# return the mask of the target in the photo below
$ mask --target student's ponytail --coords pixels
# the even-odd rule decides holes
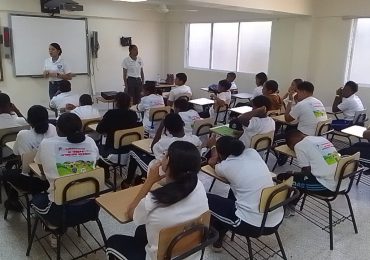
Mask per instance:
[[[216,149],[218,153],[221,157],[226,159],[229,155],[235,156],[239,156],[243,153],[245,149],[245,145],[238,139],[228,136],[223,136],[218,139],[216,143]]]
[[[86,138],[84,133],[82,131],[82,124],[81,120],[76,114],[72,113],[63,113],[59,118],[57,122],[57,127],[60,133],[67,138],[67,140],[71,143],[79,143],[83,142]]]
[[[66,136],[68,141],[71,143],[79,143],[83,142],[86,138],[84,133],[80,131],[76,132]]]
[[[48,113],[45,107],[39,105],[35,105],[31,107],[30,107],[27,114],[27,120],[28,122],[37,134],[44,134],[48,131],[49,127],[48,117]]]

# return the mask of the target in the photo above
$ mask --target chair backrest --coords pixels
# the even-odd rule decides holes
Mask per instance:
[[[342,180],[348,177],[357,170],[359,163],[360,157],[360,153],[358,152],[354,154],[349,156],[342,156],[339,160],[337,164],[337,166],[335,174],[335,180],[338,181],[342,178]]]
[[[25,173],[29,173],[30,171],[29,163],[30,164],[34,162],[35,155],[36,157],[37,150],[32,150],[32,151],[25,153],[21,156],[22,164],[22,172]]]
[[[219,106],[217,109],[216,117],[214,123],[215,126],[218,122],[224,123],[225,125],[227,116],[228,108],[230,106],[226,105],[223,105],[225,106]],[[224,118],[219,118],[220,113],[221,113],[223,112],[225,113],[223,117]]]
[[[364,110],[355,112],[353,123],[353,125],[359,125],[363,126],[365,121],[366,121],[367,117],[367,109]]]
[[[267,116],[274,117],[272,116],[277,116],[281,114],[281,110],[277,109],[278,110],[271,110],[267,111]]]
[[[250,147],[256,149],[254,150],[260,151],[268,149],[272,146],[273,141],[274,137],[274,131],[272,131],[264,134],[260,134],[254,135],[251,139]]]
[[[6,128],[0,129],[0,146],[2,147],[8,142],[15,141],[17,136],[18,132],[25,129],[29,129],[31,127],[28,125],[23,125],[25,126],[20,126],[16,127]]]
[[[120,130],[115,131],[114,136],[114,149],[119,149],[120,147],[130,145],[132,142],[140,140],[144,138],[144,128],[145,127],[142,126],[133,128],[128,129]]]
[[[315,134],[316,136],[320,136],[325,134],[330,130],[332,119],[328,119],[323,121],[318,122],[316,127]]]
[[[69,175],[64,176],[56,179],[54,183],[54,201],[57,205],[61,205],[66,202],[89,196],[93,195],[97,196],[100,190],[104,187],[105,177],[103,168],[95,168],[97,169],[84,173]]]
[[[213,126],[214,120],[211,118],[207,118],[203,119],[199,119],[194,121],[193,130],[193,134],[197,136],[201,136],[206,135],[210,133],[210,128],[214,127]]]
[[[162,229],[159,234],[159,239],[157,255],[157,260],[163,260],[172,259],[176,256],[181,255],[191,250],[203,242],[206,235],[205,233],[209,226],[210,220],[210,212],[208,211],[201,215],[197,218],[171,227]]]
[[[167,106],[163,107],[151,108],[149,111],[149,120],[153,122],[155,121],[159,121],[163,120],[166,115],[170,113],[171,108],[170,106]]]
[[[89,125],[99,123],[101,120],[100,116],[99,118],[84,119],[80,121],[82,121],[82,131],[85,132],[86,132],[87,129]]]

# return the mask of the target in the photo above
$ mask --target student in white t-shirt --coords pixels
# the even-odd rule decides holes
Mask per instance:
[[[178,73],[176,74],[175,83],[176,87],[171,90],[168,97],[167,104],[168,106],[172,106],[175,100],[176,100],[181,97],[186,96],[187,96],[190,100],[192,96],[192,92],[190,87],[184,84],[187,82],[187,75],[184,73]]]
[[[285,108],[286,107],[289,101],[289,100],[293,100],[292,105],[293,106],[298,102],[297,99],[296,93],[298,84],[302,83],[304,81],[301,79],[294,79],[291,83],[291,84],[286,94],[282,97],[284,104]]]
[[[96,162],[99,157],[99,151],[93,139],[85,135],[81,132],[82,124],[81,120],[76,114],[70,113],[64,113],[59,118],[57,122],[57,130],[58,136],[46,139],[41,142],[40,146],[35,158],[37,164],[41,165],[46,178],[50,185],[47,193],[41,193],[33,196],[31,204],[34,210],[40,214],[50,223],[55,226],[61,226],[62,220],[63,212],[69,212],[65,216],[65,227],[71,227],[88,220],[95,219],[99,211],[99,207],[93,199],[84,201],[86,202],[75,204],[71,204],[64,206],[58,205],[54,203],[54,184],[55,180],[64,176],[72,174],[83,174],[94,169]]]
[[[246,148],[240,140],[225,136],[218,139],[216,143],[216,153],[213,153],[208,162],[211,166],[215,167],[216,174],[225,178],[230,184],[230,190],[228,198],[224,198],[218,195],[212,194],[207,194],[210,209],[212,213],[211,224],[219,233],[219,239],[213,244],[213,248],[216,252],[222,250],[222,243],[227,231],[232,230],[238,234],[244,236],[259,234],[261,224],[262,224],[263,215],[259,210],[260,197],[263,189],[274,185],[270,172],[266,164],[258,153],[254,149]],[[276,230],[281,223],[283,218],[283,209],[278,209],[269,213],[265,226],[265,231],[271,230],[272,231]]]
[[[319,122],[327,120],[327,116],[325,108],[321,101],[312,96],[314,91],[314,87],[313,84],[307,81],[304,81],[297,86],[297,97],[298,103],[292,108],[293,99],[291,97],[288,101],[288,104],[286,108],[285,115],[284,113],[286,122],[292,122],[296,120],[298,123],[297,129],[303,133],[311,136],[315,135],[316,129]]]
[[[261,73],[256,74],[255,78],[255,82],[257,87],[252,91],[253,98],[260,95],[263,95],[262,91],[264,83],[268,80],[268,79],[267,75],[263,72],[259,72]]]
[[[236,93],[238,92],[238,88],[235,82],[236,77],[236,73],[232,72],[228,72],[230,73],[227,73],[226,80],[231,83],[231,86],[230,91],[234,93],[234,92]]]
[[[66,110],[68,104],[73,104],[71,105],[78,106],[79,104],[79,96],[71,92],[71,85],[70,81],[64,80],[62,80],[59,84],[59,90],[53,98],[51,99],[50,104],[50,108],[60,110]]]
[[[219,109],[221,110],[227,106],[229,106],[231,102],[231,93],[230,91],[231,83],[226,80],[220,80],[218,84],[217,92],[219,93],[215,94],[211,94],[210,96],[214,101],[214,102],[213,106],[209,109],[209,113],[210,117],[215,118],[216,118],[217,114],[217,112]],[[219,112],[219,114],[217,120],[220,121],[224,118],[226,112]]]
[[[38,149],[40,144],[43,139],[57,136],[55,126],[48,123],[48,113],[45,107],[38,105],[33,105],[28,111],[27,120],[31,127],[29,130],[21,130],[17,135],[13,150],[13,153],[22,157],[24,154],[29,153]],[[22,169],[13,169],[5,171],[2,179],[8,199],[6,200],[4,204],[7,209],[18,211],[22,210],[22,206],[19,201],[17,192],[9,183],[18,188],[33,194],[39,193],[47,190],[49,186],[48,182],[39,178],[28,176],[29,172],[22,172]]]
[[[168,148],[173,142],[178,141],[186,141],[194,144],[200,151],[202,144],[201,140],[197,136],[190,134],[185,134],[184,127],[184,123],[179,115],[173,113],[167,115],[159,127],[151,145],[153,153],[152,155],[148,155],[147,153],[143,152],[139,149],[134,148],[129,152],[130,159],[129,166],[127,172],[127,177],[123,184],[124,186],[131,185],[134,178],[136,170],[138,166],[141,170],[144,177],[148,171],[148,166],[151,161],[155,159],[158,160],[162,160]],[[164,130],[167,130],[165,135]]]
[[[139,104],[137,104],[137,111],[140,112],[144,112],[143,123],[144,128],[148,132],[150,136],[154,135],[159,125],[159,122],[153,122],[153,128],[152,125],[152,121],[150,121],[149,114],[150,109],[153,108],[164,107],[165,105],[162,95],[157,94],[156,86],[154,84],[146,83],[143,87],[143,96]]]
[[[245,147],[249,148],[252,137],[259,134],[263,134],[275,131],[275,121],[271,117],[267,116],[267,113],[270,109],[271,104],[269,99],[266,97],[261,95],[254,98],[251,103],[252,103],[253,110],[247,113],[243,114],[238,117],[238,121],[243,125],[244,134],[238,139],[244,143]]]
[[[179,114],[185,125],[184,127],[185,133],[186,134],[191,134],[193,133],[193,129],[194,121],[199,119],[201,118],[198,113],[198,112],[194,110],[192,104],[190,103],[185,99],[180,98],[175,101],[174,105],[174,109],[175,113]]]
[[[343,112],[344,120],[333,120],[332,123],[333,128],[338,131],[349,126],[353,122],[354,118],[356,112],[363,111],[364,107],[361,100],[356,94],[358,90],[358,84],[352,81],[348,81],[343,88],[339,88],[336,92],[336,96],[333,103],[332,108],[332,112]]]
[[[75,107],[72,105],[73,106],[70,112],[75,114],[79,116],[81,120],[83,120],[99,118],[101,117],[98,109],[94,108],[93,106],[93,102],[91,96],[88,94],[84,94],[80,96],[79,101],[79,106],[77,107]]]
[[[169,146],[168,151],[161,162],[157,162],[151,168],[147,178],[143,186],[129,208],[128,216],[133,219],[134,223],[138,226],[134,237],[123,235],[115,235],[110,237],[107,242],[107,251],[108,256],[113,256],[118,259],[153,260],[157,260],[157,254],[159,238],[159,234],[162,229],[195,219],[208,210],[208,205],[206,193],[203,185],[198,179],[197,175],[200,169],[201,163],[200,155],[197,147],[188,142],[182,141],[175,141]],[[165,178],[165,185],[157,189],[152,190],[153,185]]]

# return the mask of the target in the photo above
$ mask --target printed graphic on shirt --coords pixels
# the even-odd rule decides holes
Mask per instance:
[[[322,107],[321,104],[312,104],[313,112],[316,118],[324,117],[326,115],[325,108]]]
[[[337,152],[332,143],[328,141],[328,142],[316,144],[317,149],[319,150],[327,164],[330,165],[332,165],[338,162],[340,158],[340,154]]]
[[[64,146],[58,146],[56,153],[56,163],[57,171],[60,176],[64,176],[70,174],[78,174],[88,172],[94,169],[94,161],[92,151],[84,147],[79,148]]]

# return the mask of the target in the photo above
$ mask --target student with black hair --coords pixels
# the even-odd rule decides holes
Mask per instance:
[[[289,101],[289,100],[293,100],[292,104],[293,106],[298,102],[297,99],[296,93],[298,84],[302,83],[303,81],[304,80],[300,79],[297,78],[292,81],[290,86],[287,92],[282,98],[285,105],[286,106]]]
[[[263,95],[262,91],[264,83],[268,80],[268,79],[267,75],[263,72],[259,72],[261,73],[256,74],[255,78],[255,82],[257,87],[252,91],[253,98],[260,95]]]
[[[10,98],[7,94],[3,93],[0,93],[0,129],[16,127],[20,126],[27,125],[27,123],[23,116],[17,107],[12,103],[11,102]]]
[[[71,92],[71,82],[67,80],[61,80],[58,84],[59,88],[57,93],[56,94],[50,101],[50,108],[60,110],[65,110],[67,109],[67,105],[71,104],[74,106],[78,106],[79,104],[79,96]]]
[[[62,50],[58,43],[51,43],[49,46],[49,52],[50,58],[47,58],[44,63],[43,76],[49,80],[49,95],[50,101],[59,89],[60,84],[62,80],[71,80],[72,78],[71,69],[61,56]]]
[[[158,128],[159,124],[158,122],[153,122],[153,128],[152,125],[152,121],[150,121],[149,116],[149,112],[151,108],[153,108],[164,107],[165,105],[163,97],[157,93],[156,87],[154,84],[146,83],[145,83],[143,87],[143,96],[139,104],[137,104],[137,111],[139,112],[143,112],[144,114],[143,120],[143,125],[146,131],[147,132],[148,132],[150,137],[154,136],[155,133],[157,128]]]
[[[209,110],[209,116],[215,119],[218,109],[222,107],[229,106],[231,102],[231,93],[230,89],[231,87],[231,83],[226,80],[220,80],[218,84],[217,90],[217,94],[211,94],[210,97],[214,100],[214,104],[213,105]],[[218,118],[219,119],[223,118],[225,114],[224,113],[226,112],[220,112]]]
[[[184,127],[184,123],[179,115],[173,113],[167,115],[161,123],[158,129],[154,138],[151,147],[154,155],[149,155],[145,153],[138,149],[134,148],[129,153],[130,158],[129,162],[129,166],[127,172],[127,178],[123,183],[123,187],[127,187],[127,185],[131,185],[136,172],[137,166],[139,166],[144,177],[148,171],[149,163],[154,159],[158,160],[162,160],[164,155],[167,151],[169,146],[176,141],[186,141],[194,144],[200,151],[202,144],[201,140],[197,136],[190,134],[185,134]],[[167,131],[167,135],[163,134],[165,129]]]
[[[93,107],[93,103],[91,95],[87,94],[84,94],[80,96],[79,101],[79,106],[77,107],[70,107],[72,108],[70,112],[75,114],[79,116],[81,120],[92,119],[96,118],[100,118],[100,115],[99,110]]]
[[[175,83],[176,87],[171,90],[168,97],[167,104],[168,106],[172,106],[174,102],[174,101],[183,96],[186,96],[190,99],[192,95],[192,92],[190,87],[184,84],[187,82],[187,75],[184,73],[177,73],[175,79]]]
[[[178,114],[179,114],[185,125],[184,127],[185,133],[186,134],[191,134],[193,133],[193,129],[194,121],[199,119],[201,118],[198,113],[198,112],[193,109],[193,106],[188,100],[184,99],[177,99],[174,103],[174,112]]]
[[[278,84],[275,80],[269,80],[264,83],[262,91],[263,95],[267,97],[270,100],[271,104],[271,110],[280,110],[282,107],[283,103],[282,99],[279,95]]]
[[[215,168],[216,174],[225,178],[230,184],[230,190],[228,198],[224,198],[218,195],[208,193],[207,195],[210,209],[212,213],[211,224],[219,233],[219,239],[214,243],[213,248],[216,252],[222,250],[222,243],[227,231],[231,230],[243,236],[253,236],[259,233],[263,215],[259,210],[260,197],[263,189],[274,185],[270,172],[266,164],[256,150],[248,148],[246,150],[243,143],[239,140],[235,138],[225,136],[218,139],[216,143],[216,149],[208,163]],[[279,209],[270,213],[266,221],[265,229],[275,229],[282,222],[283,216],[283,210]]]
[[[40,165],[50,186],[47,193],[40,193],[33,196],[31,204],[33,209],[43,216],[43,218],[51,224],[56,226],[60,226],[64,217],[66,227],[74,226],[82,222],[90,220],[99,213],[99,208],[94,199],[85,201],[84,203],[72,204],[65,206],[66,213],[63,217],[63,207],[54,203],[54,184],[55,180],[64,176],[72,174],[83,174],[87,172],[92,171],[95,167],[96,162],[99,157],[99,151],[93,139],[87,136],[81,131],[82,125],[81,119],[76,115],[72,113],[64,113],[59,118],[57,122],[57,130],[58,136],[44,139],[41,143],[35,158],[35,162]]]
[[[124,59],[122,63],[123,73],[123,77],[125,88],[125,92],[130,96],[132,104],[136,105],[140,102],[142,87],[142,85],[145,81],[144,77],[143,64],[143,60],[138,55],[139,51],[137,45],[129,45],[129,56]]]
[[[43,139],[57,136],[56,127],[48,122],[48,114],[47,109],[39,105],[33,105],[28,111],[27,120],[31,127],[29,130],[21,130],[17,135],[13,149],[13,153],[20,156],[33,151],[37,151],[41,142]],[[22,206],[18,200],[18,194],[9,183],[18,188],[33,194],[39,193],[48,189],[49,185],[48,181],[41,180],[40,178],[28,176],[29,172],[24,172],[20,169],[11,170],[5,171],[2,179],[8,199],[4,202],[5,207],[11,210],[19,211],[22,210]]]
[[[233,91],[231,92],[236,91],[237,93],[238,89],[238,88],[235,82],[236,77],[236,73],[234,72],[229,72],[228,74],[227,72],[226,80],[231,83],[231,86],[230,91]]]
[[[205,190],[203,185],[198,179],[197,174],[200,170],[201,162],[200,155],[197,147],[189,142],[183,141],[174,141],[168,148],[168,152],[164,155],[162,160],[153,165],[143,186],[131,205],[128,215],[138,227],[134,237],[123,235],[115,235],[109,238],[107,242],[107,254],[118,259],[138,260],[151,259],[157,259],[157,254],[159,238],[159,234],[162,229],[176,225],[196,218],[208,210],[208,204]],[[163,179],[165,179],[165,184],[158,189],[152,190],[153,185]]]

